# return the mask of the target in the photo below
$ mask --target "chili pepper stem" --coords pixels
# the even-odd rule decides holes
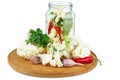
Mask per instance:
[[[98,61],[101,66],[102,64],[102,63],[99,59],[95,58],[97,59],[93,59]]]

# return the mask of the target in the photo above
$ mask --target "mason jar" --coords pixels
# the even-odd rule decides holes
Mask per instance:
[[[51,2],[47,5],[49,5],[49,9],[46,14],[46,32],[49,36],[49,34],[53,34],[52,31],[53,27],[55,30],[57,34],[60,39],[61,44],[63,40],[64,42],[65,40],[66,44],[70,42],[71,38],[75,37],[74,36],[75,30],[74,21],[75,23],[74,19],[75,21],[74,17],[75,17],[73,10],[72,12],[72,5],[73,7],[72,3],[68,2]]]

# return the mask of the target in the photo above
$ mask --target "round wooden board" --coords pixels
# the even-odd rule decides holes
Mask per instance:
[[[43,77],[50,77],[48,78],[53,77],[51,78],[60,77],[65,77],[78,75],[89,72],[90,71],[94,68],[95,68],[97,64],[97,60],[95,60],[91,63],[89,64],[85,64],[85,66],[81,67],[83,66],[75,66],[67,68],[65,67],[60,68],[56,67],[46,66],[40,64],[34,65],[30,63],[31,62],[20,57],[16,54],[16,49],[12,51],[8,56],[8,62],[11,67],[16,71],[21,73],[24,74],[32,76]],[[97,56],[91,51],[92,54],[91,55],[95,58],[97,58]]]

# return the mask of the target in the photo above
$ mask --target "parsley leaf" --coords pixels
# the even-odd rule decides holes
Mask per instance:
[[[43,34],[42,30],[39,28],[37,28],[36,31],[32,29],[29,31],[30,35],[28,39],[26,40],[25,40],[27,44],[31,43],[40,47],[46,47],[47,45],[50,41],[50,39],[47,34]]]

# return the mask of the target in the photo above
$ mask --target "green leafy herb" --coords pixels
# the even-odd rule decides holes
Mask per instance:
[[[47,45],[50,41],[50,38],[46,35],[48,34],[43,34],[42,30],[39,28],[37,28],[36,31],[32,29],[29,31],[30,35],[28,39],[29,40],[26,40],[27,45],[28,44],[31,43],[36,45],[40,47],[46,47]]]
[[[72,15],[71,13],[66,13],[65,18],[63,22],[63,31],[64,35],[68,35],[70,31],[73,26],[73,22]]]
[[[61,17],[60,16],[57,22],[56,21],[57,16],[54,12],[50,12],[51,16],[52,16],[52,20],[54,23],[54,25],[61,27],[63,26],[63,20],[65,20]]]
[[[55,22],[56,17],[57,19],[57,14],[56,16],[55,12],[50,12],[51,18],[52,16],[52,21]]]
[[[57,18],[57,14],[56,16],[55,14],[52,20],[54,23],[56,18]]]
[[[62,27],[63,25],[63,20],[60,16],[58,23],[57,21],[57,26],[58,26]]]
[[[53,50],[56,51],[58,50],[52,45]]]
[[[53,13],[55,12],[50,12],[51,15],[55,14]]]
[[[68,47],[69,47],[71,43],[71,37],[70,39],[68,35],[64,35],[64,40],[67,48]]]
[[[56,51],[57,51],[57,49],[52,45],[53,50]],[[61,49],[63,50],[59,50],[61,52],[65,50],[66,49]]]

